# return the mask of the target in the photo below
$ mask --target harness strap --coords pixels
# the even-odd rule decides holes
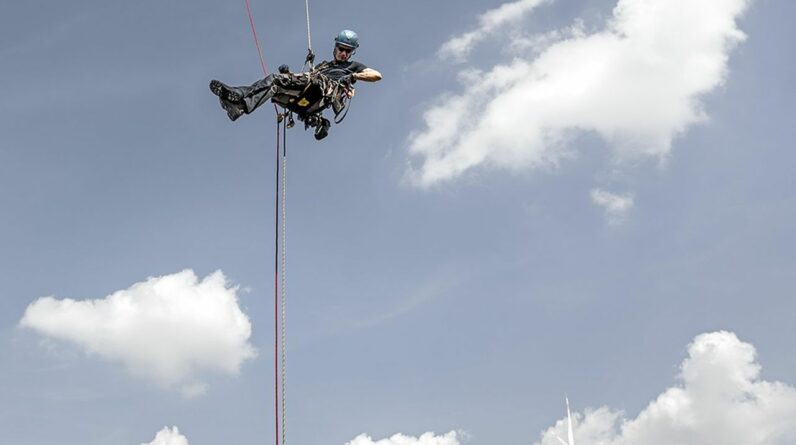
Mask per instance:
[[[347,104],[345,105],[343,115],[338,120],[338,115],[339,117],[340,113],[336,113],[335,115],[335,119],[334,120],[335,124],[340,124],[346,117],[350,109],[351,104],[353,100],[353,96],[350,99],[349,97]]]

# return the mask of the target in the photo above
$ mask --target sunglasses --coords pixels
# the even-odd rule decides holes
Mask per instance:
[[[353,48],[351,48],[340,46],[336,46],[336,48],[339,52],[344,53],[351,53],[353,52]]]

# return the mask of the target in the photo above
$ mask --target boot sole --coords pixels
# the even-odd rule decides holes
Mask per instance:
[[[210,83],[210,89],[212,93],[222,99],[232,102],[237,102],[242,100],[242,96],[240,94],[236,93],[228,86],[221,82],[217,80],[212,80]]]

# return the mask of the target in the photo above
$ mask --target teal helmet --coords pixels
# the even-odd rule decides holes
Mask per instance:
[[[355,49],[359,46],[357,33],[351,30],[346,29],[340,32],[335,39],[335,44],[350,48]]]

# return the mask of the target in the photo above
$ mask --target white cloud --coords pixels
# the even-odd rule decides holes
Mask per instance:
[[[617,160],[633,160],[643,158],[665,159],[670,151],[672,140],[692,125],[707,118],[701,104],[702,96],[720,86],[726,77],[730,51],[745,37],[735,23],[752,0],[619,0],[605,29],[594,33],[562,31],[567,37],[553,43],[540,52],[529,47],[525,55],[483,71],[466,68],[459,73],[465,90],[458,94],[443,94],[424,113],[425,128],[409,135],[409,151],[419,162],[408,174],[408,179],[418,186],[427,186],[456,177],[478,165],[518,170],[554,165],[573,152],[567,147],[567,140],[580,131],[595,132],[609,143]],[[535,45],[527,37],[517,36],[514,49]],[[500,26],[491,32],[503,32]]]
[[[255,356],[256,350],[248,343],[251,333],[251,323],[238,305],[237,294],[238,288],[227,284],[224,274],[220,270],[199,281],[193,270],[186,270],[175,274],[151,278],[101,299],[81,301],[43,297],[28,306],[20,324],[46,336],[74,343],[90,354],[112,361],[123,363],[134,375],[149,379],[167,387],[178,387],[186,397],[203,394],[207,386],[198,379],[202,372],[214,372],[233,375],[238,372],[242,362]]]
[[[525,15],[541,4],[551,0],[519,0],[514,2],[504,4],[497,8],[488,11],[480,15],[478,20],[479,24],[478,28],[472,31],[451,38],[441,46],[438,52],[439,56],[445,58],[450,58],[461,61],[467,56],[476,44],[498,29],[507,24],[518,21]]]
[[[364,434],[358,436],[345,445],[459,445],[459,437],[455,430],[443,435],[436,435],[431,432],[424,433],[419,437],[408,436],[401,434],[396,434],[388,438],[375,441],[370,437]]]
[[[178,428],[175,426],[171,428],[166,427],[157,433],[153,441],[148,443],[140,444],[143,445],[190,445],[186,437],[180,434]]]
[[[634,207],[634,197],[630,194],[624,194],[620,195],[599,189],[593,189],[590,194],[592,202],[603,209],[607,222],[612,225],[618,225],[624,222],[627,217],[627,213]]]
[[[735,334],[728,332],[716,332],[697,336],[689,347],[689,356],[681,365],[680,383],[662,393],[634,418],[626,419],[623,414],[604,407],[594,410],[586,410],[583,415],[575,414],[575,443],[594,445],[791,445],[796,442],[796,388],[782,383],[760,380],[761,367],[756,361],[756,351],[752,345],[740,341]],[[542,434],[539,445],[559,445],[556,435],[566,436],[566,420],[562,419]]]

